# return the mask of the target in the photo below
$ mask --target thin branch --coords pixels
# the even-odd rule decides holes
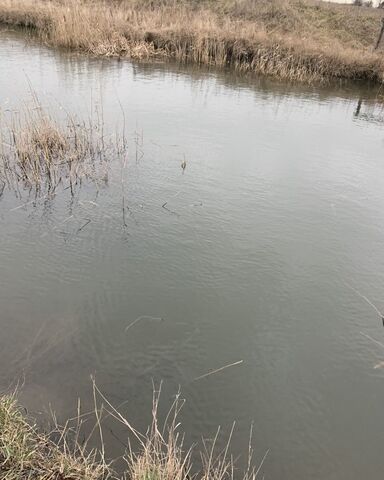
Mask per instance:
[[[91,223],[91,220],[90,219],[86,219],[88,220],[79,228],[78,229],[75,234],[76,235],[80,232],[90,223]]]
[[[147,315],[142,315],[134,320],[134,321],[125,328],[125,332],[126,332],[133,326],[141,320],[143,319],[147,319],[159,321],[162,321],[163,319],[162,317],[158,317]]]
[[[374,343],[383,348],[384,348],[384,344],[377,340],[373,338],[369,335],[362,332],[360,332],[360,334],[370,340]]]
[[[347,286],[352,290],[359,296],[364,300],[373,308],[383,321],[384,323],[384,315],[368,298],[352,286],[350,284],[346,283]]]
[[[230,367],[238,365],[243,363],[243,360],[241,360],[224,366],[197,377],[193,380],[196,381],[214,374],[222,371]]]

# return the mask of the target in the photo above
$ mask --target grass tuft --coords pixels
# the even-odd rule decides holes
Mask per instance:
[[[74,448],[70,448],[67,439],[67,431],[60,432],[61,446],[53,442],[50,435],[43,434],[38,431],[35,425],[28,422],[18,403],[15,395],[0,396],[0,479],[5,480],[104,480],[110,478],[110,471],[104,463],[97,460],[96,452],[87,453],[78,445]]]
[[[35,97],[35,108],[27,108],[20,112],[13,112],[3,117],[0,132],[0,181],[16,192],[20,192],[20,184],[28,191],[32,191],[36,194],[53,194],[58,187],[70,188],[71,193],[85,179],[98,183],[107,181],[108,175],[108,162],[110,158],[121,156],[126,150],[126,143],[123,132],[121,136],[117,134],[105,137],[103,121],[100,115],[95,115],[97,120],[81,121],[67,113],[59,121],[46,112]]]

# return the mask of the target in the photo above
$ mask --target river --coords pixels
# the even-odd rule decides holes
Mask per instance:
[[[102,105],[105,124],[110,128],[120,125],[123,109],[130,146],[123,178],[127,211],[125,226],[121,214],[121,164],[111,158],[108,182],[99,188],[87,183],[73,196],[66,190],[52,198],[30,198],[25,190],[21,198],[5,188],[0,201],[0,389],[5,390],[19,381],[21,401],[39,421],[52,407],[61,421],[75,413],[79,396],[85,410],[92,406],[91,374],[109,401],[118,407],[141,430],[150,422],[152,383],[163,382],[162,407],[166,411],[179,387],[186,403],[181,416],[188,444],[213,436],[219,424],[227,434],[235,420],[234,455],[247,452],[249,426],[253,423],[256,461],[269,450],[263,469],[264,478],[284,480],[378,478],[384,470],[383,442],[384,348],[371,340],[384,341],[382,321],[365,297],[384,311],[384,115],[375,98],[377,90],[366,86],[292,86],[263,78],[247,77],[228,72],[160,64],[137,64],[115,59],[95,59],[45,48],[14,31],[0,32],[0,107],[4,114],[29,104],[32,88],[47,109],[86,113],[92,101]],[[108,436],[112,456],[122,447],[115,436]],[[208,372],[236,362],[234,366],[200,379]]]

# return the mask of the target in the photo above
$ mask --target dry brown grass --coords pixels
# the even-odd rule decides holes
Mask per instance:
[[[384,73],[383,53],[372,51],[381,26],[381,11],[370,8],[328,4],[311,0],[119,0],[112,1],[95,0],[0,0],[0,23],[34,28],[42,40],[50,45],[67,48],[96,55],[117,56],[126,56],[137,59],[146,59],[154,57],[169,58],[184,62],[230,66],[243,70],[255,71],[288,79],[309,81],[321,78],[366,79],[382,82]]]
[[[7,480],[189,480],[256,480],[267,455],[255,466],[253,462],[252,439],[250,435],[249,450],[246,454],[247,464],[244,471],[237,470],[230,448],[234,425],[231,430],[223,448],[218,448],[220,427],[212,439],[203,441],[203,447],[200,453],[201,465],[192,464],[192,449],[184,448],[184,438],[179,421],[179,413],[184,403],[177,394],[163,422],[160,422],[159,405],[160,391],[154,391],[152,410],[152,422],[145,433],[139,433],[119,411],[115,409],[94,384],[94,408],[95,426],[82,445],[78,443],[83,422],[88,420],[89,414],[81,414],[79,405],[77,417],[60,428],[55,421],[55,432],[48,434],[41,433],[20,408],[15,395],[0,396],[0,480]],[[114,419],[127,428],[128,446],[123,456],[127,466],[124,472],[117,474],[112,467],[112,463],[105,460],[105,448],[103,432],[103,424],[106,418]],[[101,448],[88,451],[89,440],[96,431],[99,435]],[[134,453],[131,447],[131,439],[137,446]]]
[[[179,420],[179,415],[184,403],[178,393],[176,396],[162,423],[160,423],[159,406],[161,391],[161,384],[159,390],[154,389],[152,408],[152,422],[145,434],[140,434],[110,403],[97,388],[94,383],[94,391],[98,393],[108,414],[124,425],[135,439],[139,446],[137,453],[133,453],[130,445],[125,454],[125,458],[128,468],[125,479],[134,480],[237,480],[257,480],[259,474],[267,456],[267,451],[258,466],[254,462],[252,444],[252,428],[250,433],[249,448],[246,455],[247,463],[244,471],[237,470],[235,461],[231,453],[231,441],[235,425],[233,424],[223,449],[218,447],[218,440],[221,433],[220,427],[218,428],[214,438],[203,440],[203,447],[199,452],[201,461],[201,465],[192,464],[191,459],[196,450],[192,447],[187,450],[184,445],[184,437]]]
[[[63,430],[55,432],[59,435],[59,440],[54,442],[51,435],[40,433],[34,424],[27,421],[25,414],[18,405],[15,395],[7,395],[0,398],[0,480],[106,480],[111,477],[111,472],[95,450],[88,452],[77,443],[68,442],[68,431]]]
[[[40,104],[34,94],[34,104],[30,107],[26,107],[21,111],[4,114],[0,125],[0,182],[20,195],[20,187],[36,194],[53,194],[59,186],[64,189],[68,188],[73,193],[75,188],[85,179],[98,183],[105,182],[108,177],[108,168],[109,160],[125,153],[125,143],[124,134],[106,137],[104,133],[103,120],[101,116],[95,115],[96,120],[81,121],[77,118],[67,113],[59,120],[50,115]]]

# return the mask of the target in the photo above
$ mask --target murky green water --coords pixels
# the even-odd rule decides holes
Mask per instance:
[[[102,102],[107,129],[120,125],[122,103],[131,147],[124,175],[128,211],[126,228],[121,216],[121,164],[111,159],[108,184],[98,188],[86,182],[73,198],[68,191],[32,202],[25,190],[21,199],[5,189],[0,204],[0,386],[4,389],[18,379],[23,382],[22,401],[36,416],[52,407],[62,420],[75,412],[77,398],[81,396],[85,410],[91,405],[90,375],[95,373],[98,385],[115,406],[127,401],[121,410],[141,429],[150,419],[152,380],[163,381],[163,409],[167,408],[179,386],[187,402],[182,418],[189,443],[213,434],[219,424],[227,431],[235,420],[234,453],[245,451],[250,423],[254,422],[256,458],[271,450],[264,467],[265,478],[284,480],[377,478],[383,473],[384,414],[384,371],[374,368],[384,357],[384,350],[361,333],[383,341],[384,330],[374,310],[346,284],[353,286],[384,311],[384,129],[374,91],[346,87],[341,89],[292,87],[261,79],[242,79],[228,73],[206,72],[161,65],[139,65],[113,60],[97,60],[58,52],[26,43],[19,34],[4,31],[0,36],[0,109],[17,110],[22,103],[29,104],[31,84],[44,105],[60,113],[60,104],[72,112],[86,113],[92,100]],[[193,380],[209,371],[243,359],[241,364],[200,380]],[[108,440],[112,454],[119,452],[120,443],[112,435]],[[126,332],[125,328],[140,316],[162,317],[161,321],[144,317]],[[354,115],[360,94],[363,99],[359,116]],[[180,165],[184,156],[188,165],[183,175]]]

